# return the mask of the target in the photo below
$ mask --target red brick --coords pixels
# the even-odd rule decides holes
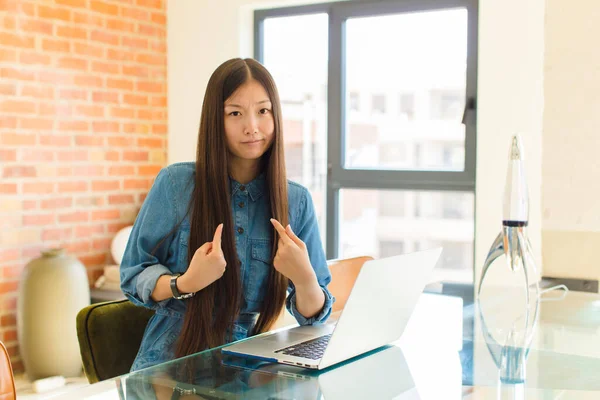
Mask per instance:
[[[135,109],[131,108],[120,108],[115,107],[110,109],[110,116],[114,118],[126,118],[131,119],[135,118]]]
[[[112,238],[103,238],[99,239],[94,239],[92,242],[92,248],[95,250],[108,250],[111,248]]]
[[[54,120],[50,119],[36,118],[21,118],[19,124],[21,129],[41,131],[51,131],[54,126]]]
[[[85,121],[80,121],[72,120],[70,121],[59,121],[58,129],[61,131],[71,131],[84,132],[89,131],[90,127],[89,123]]]
[[[36,209],[38,204],[36,200],[24,200],[22,204],[23,204],[22,207],[23,210],[29,210]]]
[[[51,115],[55,118],[59,117],[62,118],[70,117],[72,113],[72,107],[68,104],[48,104],[41,103],[39,106],[39,115]]]
[[[18,281],[11,281],[7,282],[0,282],[0,296],[16,291],[18,287]],[[15,326],[16,322],[13,315],[5,315],[0,318],[0,326]]]
[[[146,54],[142,53],[137,55],[136,56],[136,62],[137,62],[144,65],[165,65],[166,63],[166,59],[165,55]]]
[[[100,46],[91,45],[86,43],[74,43],[74,50],[76,54],[81,55],[88,57],[104,58],[104,47]]]
[[[42,235],[42,241],[62,241],[67,240],[71,238],[73,229],[71,228],[49,228],[43,230]]]
[[[87,237],[95,235],[100,235],[104,233],[105,229],[104,225],[77,225],[75,228],[75,236],[79,238]]]
[[[127,7],[123,6],[121,10],[121,14],[123,17],[146,21],[149,19],[149,12],[138,8],[132,7]]]
[[[36,112],[36,105],[34,102],[15,100],[5,100],[0,103],[0,112],[11,113],[32,114]]]
[[[9,249],[5,250],[0,250],[0,262],[5,263],[3,262],[8,262],[18,260],[20,256],[20,254],[19,249]]]
[[[17,333],[16,329],[11,329],[3,332],[2,337],[3,342],[5,343],[15,341],[17,340]],[[14,312],[17,308],[13,307],[11,302],[11,307],[6,307],[10,309],[10,311]],[[16,296],[14,299],[15,307],[16,305]]]
[[[59,5],[63,5],[71,7],[87,8],[87,0],[55,0],[55,3]]]
[[[90,196],[86,197],[82,197],[77,199],[76,204],[79,207],[101,207],[105,205],[105,202],[103,197],[97,196]]]
[[[47,55],[38,53],[22,52],[19,56],[19,62],[22,64],[26,64],[39,65],[50,66],[52,61],[51,57]]]
[[[151,21],[158,24],[162,25],[166,25],[166,15],[163,13],[152,13],[151,17]]]
[[[148,7],[152,8],[163,9],[163,4],[162,0],[136,0],[135,4],[139,6]]]
[[[160,171],[162,167],[163,166],[157,165],[141,165],[137,167],[138,169],[138,176],[146,176],[155,177]]]
[[[16,314],[7,314],[0,317],[0,326],[7,327],[12,326],[16,326]],[[0,293],[4,294],[15,291],[17,287],[18,282],[7,282],[5,283],[0,283]],[[14,287],[14,289],[10,289]]]
[[[108,172],[109,176],[123,176],[132,175],[136,172],[134,166],[124,166],[118,165],[120,166],[110,166]]]
[[[132,105],[148,105],[148,96],[141,95],[125,94],[123,98],[124,103]]]
[[[17,192],[17,184],[13,183],[0,183],[0,194],[16,194]]]
[[[128,161],[148,161],[148,152],[146,151],[124,151],[123,154],[123,160]]]
[[[147,78],[149,76],[148,69],[147,67],[141,66],[133,66],[123,65],[122,68],[122,72],[124,75],[128,75],[130,76]]]
[[[120,159],[120,157],[119,152],[115,151],[107,151],[105,154],[105,159],[109,161],[119,161]]]
[[[151,92],[158,93],[165,92],[165,85],[161,83],[158,83],[150,81],[138,81],[136,85],[136,91],[147,92]]]
[[[16,265],[12,265],[0,268],[2,272],[1,276],[6,280],[11,280],[18,279],[21,275],[23,271],[24,265],[20,264]],[[6,310],[10,311],[14,311],[16,308],[12,306],[12,302],[5,302]]]
[[[164,37],[165,33],[164,28],[160,27],[153,26],[148,24],[138,24],[138,26],[137,33],[141,35],[147,36],[158,37]]]
[[[26,48],[35,48],[35,38],[32,36],[26,36],[22,34],[15,34],[3,32],[0,32],[0,41],[4,46]]]
[[[0,148],[0,162],[11,162],[16,161],[16,150],[12,149],[14,150],[4,149]]]
[[[61,198],[57,198],[41,200],[41,201],[40,205],[42,209],[53,209],[66,208],[71,207],[73,203],[73,199],[70,197],[65,197]]]
[[[138,147],[147,148],[153,148],[153,149],[165,147],[163,139],[157,138],[139,138],[138,137],[137,142]]]
[[[77,181],[73,182],[59,182],[58,185],[58,192],[60,193],[75,192],[84,192],[88,190],[88,183],[84,181]]]
[[[38,14],[40,18],[44,18],[49,19],[56,20],[56,19],[65,21],[70,22],[71,18],[71,13],[68,9],[64,8],[59,8],[49,7],[41,5],[38,5]]]
[[[146,190],[150,188],[150,180],[148,179],[126,179],[124,182],[124,190],[135,189],[142,189]]]
[[[70,46],[71,46],[69,42],[65,40],[57,40],[42,38],[42,51],[48,51],[63,52],[68,53],[70,50]]]
[[[38,245],[34,246],[29,246],[25,248],[23,248],[22,253],[22,258],[29,259],[35,258],[40,256],[41,255],[41,251],[45,249],[46,247],[41,245]]]
[[[126,48],[132,49],[137,51],[141,50],[145,50],[148,49],[148,39],[144,38],[141,38],[124,36],[121,40],[122,44],[122,48],[128,49]]]
[[[89,220],[89,212],[82,211],[78,211],[76,212],[67,213],[63,214],[59,214],[59,222],[62,223],[71,223],[88,222]]]
[[[125,21],[121,19],[108,19],[106,25],[108,29],[121,31],[131,33],[135,32],[135,24]]]
[[[75,176],[86,176],[90,177],[97,176],[104,176],[104,167],[100,165],[85,165],[81,166],[78,166],[75,170]]]
[[[118,223],[110,223],[106,225],[106,232],[109,233],[116,233],[120,230],[132,224],[130,223],[125,222],[120,222]]]
[[[58,72],[46,70],[40,70],[37,74],[37,81],[51,84],[55,86],[60,84],[65,85],[72,84],[75,78],[73,76],[71,72]]]
[[[9,68],[0,68],[0,78],[8,79],[12,79],[22,81],[28,80],[33,81],[36,79],[35,73],[31,71],[26,71],[14,68],[7,67]]]
[[[73,19],[75,23],[80,24],[91,26],[105,28],[105,20],[106,20],[105,16],[96,14],[82,13],[78,12],[74,12]]]
[[[123,194],[120,195],[109,195],[108,198],[108,202],[110,205],[121,204],[132,204],[136,201],[133,195]]]
[[[33,149],[31,148],[20,148],[20,161],[25,162],[47,162],[45,163],[51,162],[55,160],[55,151]]]
[[[97,105],[79,105],[75,107],[75,115],[87,117],[104,117],[104,107]]]
[[[84,71],[88,71],[88,61],[84,59],[72,57],[65,57],[58,60],[58,66],[61,68],[79,70]]]
[[[47,146],[57,146],[64,147],[71,146],[72,142],[72,136],[46,135],[40,135],[40,144]]]
[[[86,151],[80,150],[76,150],[74,151],[64,151],[58,152],[58,161],[68,162],[77,161],[87,161],[88,159],[88,152]]]
[[[120,212],[117,208],[116,210],[108,210],[92,211],[92,219],[93,221],[104,220],[110,220],[119,219],[120,217]]]
[[[92,101],[95,102],[101,102],[108,103],[106,102],[115,103],[119,103],[119,94],[115,92],[93,92],[92,95]],[[94,63],[92,68],[94,68],[95,63]]]
[[[109,63],[101,62],[96,62],[96,61],[92,63],[92,72],[98,73],[115,74],[119,74],[120,72],[120,68],[118,64]]]
[[[157,134],[166,134],[167,132],[168,126],[165,124],[156,124],[152,125],[152,133]]]
[[[15,117],[6,116],[2,116],[2,118],[0,118],[0,128],[9,129],[16,129],[18,119]]]
[[[31,146],[35,145],[36,141],[36,134],[23,134],[5,133],[0,135],[0,144],[8,146]]]
[[[17,91],[17,87],[16,84],[12,83],[3,83],[1,84],[0,85],[0,95],[7,96],[15,96]]]
[[[19,18],[19,26],[20,32],[25,32],[30,33],[32,32],[41,34],[52,35],[54,32],[54,28],[51,22],[28,18]]]
[[[21,96],[28,97],[38,98],[43,99],[50,99],[54,98],[54,94],[55,92],[53,87],[48,87],[42,86],[38,85],[31,85],[23,86],[21,90]]]
[[[87,91],[83,90],[75,89],[61,89],[59,92],[59,96],[57,96],[61,99],[68,100],[87,100],[89,96]],[[60,122],[62,125],[63,121]],[[79,121],[74,121],[77,122],[81,122]]]
[[[149,133],[150,129],[148,124],[132,123],[127,123],[122,125],[122,132],[125,133],[142,133],[144,134]]]
[[[85,87],[103,87],[104,83],[104,81],[102,77],[87,75],[79,75],[81,76],[76,76],[73,78],[73,82],[78,86]]]
[[[130,80],[119,79],[107,78],[107,85],[106,83],[107,88],[110,88],[126,90],[133,90],[133,82]]]
[[[12,49],[3,48],[1,49],[0,50],[0,61],[6,63],[16,63],[17,59],[17,51],[16,51]]]
[[[36,182],[34,183],[23,183],[23,193],[28,194],[28,193],[35,194],[39,194],[52,193],[54,190],[54,184],[45,182]]]
[[[154,40],[150,41],[150,45],[149,48],[150,50],[155,52],[166,53],[167,49],[166,41],[162,39],[158,39],[160,40]]]
[[[92,191],[96,192],[103,191],[110,191],[119,190],[120,188],[120,183],[117,179],[117,181],[112,180],[114,181],[93,181],[92,184]]]
[[[115,16],[119,15],[119,8],[118,6],[114,4],[110,4],[105,1],[101,1],[91,0],[90,7],[91,10],[97,12],[104,14]]]
[[[93,41],[99,42],[115,46],[119,46],[119,36],[114,34],[109,33],[102,31],[101,31],[96,30],[91,32],[90,39]]]
[[[23,215],[23,226],[43,226],[50,225],[54,224],[55,220],[54,214],[45,214],[41,215]]]
[[[37,176],[37,172],[35,167],[31,166],[11,166],[3,168],[3,178],[13,178],[17,177],[24,178],[31,178]]]
[[[89,241],[85,241],[81,242],[69,243],[66,247],[66,251],[72,254],[76,253],[89,252],[91,249],[91,245]]]
[[[118,133],[120,130],[120,126],[118,122],[110,121],[99,121],[97,122],[93,122],[92,124],[92,128],[93,132],[100,133]]]
[[[108,145],[111,147],[133,147],[134,143],[135,143],[134,138],[127,136],[117,136],[115,137],[108,137]]]

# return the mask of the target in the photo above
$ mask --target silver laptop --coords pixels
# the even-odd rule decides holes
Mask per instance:
[[[409,319],[439,257],[443,249],[439,248],[397,256],[368,261],[363,265],[337,323],[329,323],[289,328],[265,334],[224,347],[223,353],[260,359],[268,361],[314,369],[323,369],[397,340],[401,337]]]

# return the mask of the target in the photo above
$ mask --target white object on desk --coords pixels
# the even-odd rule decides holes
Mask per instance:
[[[128,226],[118,231],[111,243],[111,254],[116,265],[120,265],[132,230],[133,226]]]

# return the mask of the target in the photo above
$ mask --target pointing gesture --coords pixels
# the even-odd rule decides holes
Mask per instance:
[[[196,292],[208,286],[220,278],[224,274],[226,267],[226,261],[221,247],[223,224],[219,224],[214,233],[213,241],[204,243],[201,247],[196,250],[187,271],[178,279],[178,285],[184,293]]]
[[[289,224],[285,229],[277,219],[270,219],[279,236],[278,249],[273,261],[274,268],[293,282],[297,286],[301,286],[310,284],[316,281],[316,275],[311,265],[306,245],[302,240],[298,238]]]

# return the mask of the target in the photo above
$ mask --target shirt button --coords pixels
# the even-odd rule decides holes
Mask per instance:
[[[237,231],[238,231],[239,234],[243,234],[244,233],[244,229],[242,227],[238,227]]]
[[[243,191],[247,190],[246,189],[246,188],[243,184],[241,187],[240,185],[240,190]]]
[[[238,204],[240,208],[244,208],[245,204],[244,202],[241,202]]]

